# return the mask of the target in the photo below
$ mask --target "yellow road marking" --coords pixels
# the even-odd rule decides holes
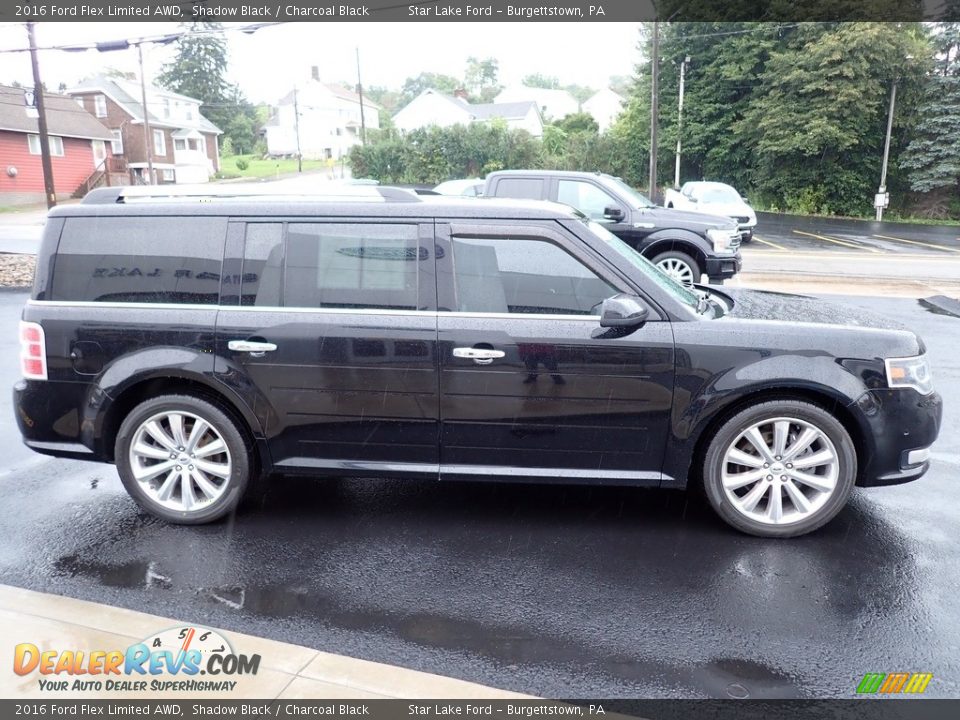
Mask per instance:
[[[865,250],[876,253],[882,253],[883,251],[874,248],[866,247],[850,242],[832,238],[825,236],[794,229],[792,232],[798,234],[807,236],[860,250]]]
[[[777,249],[781,251],[787,251],[787,248],[783,246],[777,244],[763,239],[755,235],[754,234],[753,239],[763,244]]]
[[[875,234],[874,237],[917,245],[929,247],[950,252],[960,252],[960,249],[937,244],[894,237]]]

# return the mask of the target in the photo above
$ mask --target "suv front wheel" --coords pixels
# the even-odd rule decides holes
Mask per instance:
[[[707,496],[715,511],[732,526],[746,533],[766,537],[793,537],[813,531],[830,521],[847,502],[857,475],[857,458],[851,438],[841,423],[833,415],[815,405],[795,399],[763,402],[742,411],[727,421],[712,440],[705,457],[704,482]]]
[[[683,252],[673,250],[657,254],[651,262],[683,285],[689,287],[696,283],[700,282],[703,271],[695,259]]]
[[[127,491],[145,511],[169,522],[183,524],[203,524],[220,518],[236,509],[250,479],[250,454],[241,432],[234,421],[217,406],[205,400],[185,395],[166,395],[147,400],[134,408],[123,421],[116,439],[115,456],[119,475]]]

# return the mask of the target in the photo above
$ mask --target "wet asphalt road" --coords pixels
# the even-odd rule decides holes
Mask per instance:
[[[927,695],[960,697],[960,517],[956,503],[960,450],[960,361],[955,354],[960,318],[930,314],[913,300],[849,298],[914,326],[928,341],[936,384],[945,397],[946,417],[931,472],[919,482],[898,487],[855,491],[851,504],[826,528],[806,538],[776,542],[746,537],[726,528],[701,501],[679,493],[630,489],[375,481],[319,481],[279,479],[261,502],[220,525],[191,528],[168,526],[141,515],[124,493],[112,466],[40,458],[19,445],[7,393],[0,407],[0,435],[5,441],[0,480],[0,582],[127,607],[540,695],[555,697],[723,697],[747,692],[752,697],[849,697],[864,672],[933,672]],[[16,380],[15,324],[25,293],[0,293],[0,382],[7,388]]]

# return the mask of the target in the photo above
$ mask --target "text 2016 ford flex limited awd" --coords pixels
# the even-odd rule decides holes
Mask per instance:
[[[280,473],[443,480],[469,479],[701,488],[717,513],[736,529],[762,536],[797,536],[825,524],[843,507],[854,487],[903,483],[923,476],[940,425],[941,397],[933,390],[923,342],[910,330],[807,297],[741,290],[684,288],[598,224],[561,205],[523,201],[426,198],[392,188],[356,188],[370,196],[311,198],[253,196],[161,197],[113,189],[96,190],[82,204],[51,211],[38,256],[35,284],[20,327],[22,379],[15,387],[16,416],[26,444],[40,453],[114,463],[126,488],[143,509],[170,522],[203,523],[232,512],[251,483]]]

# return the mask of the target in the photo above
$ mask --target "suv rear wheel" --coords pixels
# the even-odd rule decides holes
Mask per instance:
[[[119,475],[127,491],[145,511],[167,521],[182,524],[201,524],[219,519],[236,508],[249,482],[251,462],[248,448],[241,431],[230,417],[217,406],[205,400],[185,395],[165,395],[148,400],[135,407],[123,421],[116,439],[115,456]]]
[[[682,284],[689,287],[700,281],[703,272],[695,259],[683,252],[672,250],[658,254],[652,259],[652,263],[657,266]]]
[[[737,414],[724,424],[713,439],[706,454],[704,472],[705,492],[715,511],[732,526],[746,533],[767,537],[793,537],[813,531],[831,520],[847,502],[857,475],[857,460],[851,438],[841,423],[822,408],[803,401],[779,400],[760,403]]]

